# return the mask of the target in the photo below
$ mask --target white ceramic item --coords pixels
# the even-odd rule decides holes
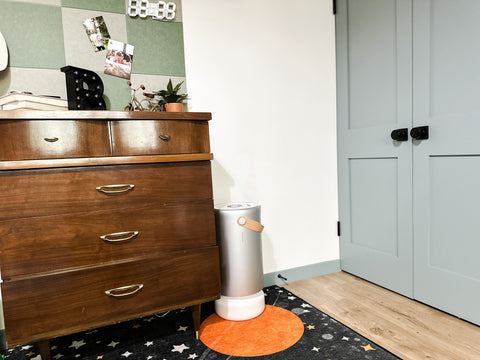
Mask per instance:
[[[8,52],[6,43],[4,38],[1,32],[0,33],[0,71],[4,70],[7,66],[8,62]]]

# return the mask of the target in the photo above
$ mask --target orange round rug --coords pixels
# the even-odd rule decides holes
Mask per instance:
[[[302,337],[304,330],[304,326],[300,318],[290,311],[270,305],[266,305],[264,312],[254,319],[243,321],[231,321],[223,319],[216,314],[211,315],[201,324],[200,331],[200,340],[208,347],[220,353],[227,355],[248,357],[269,355],[286,349],[293,345]]]

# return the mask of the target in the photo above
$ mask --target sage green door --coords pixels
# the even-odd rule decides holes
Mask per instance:
[[[480,324],[480,47],[480,0],[338,0],[337,5],[337,53],[339,214],[341,225],[340,249],[342,269],[474,323]],[[409,132],[428,127],[428,137],[413,136],[403,142],[389,139],[391,129],[407,128]]]
[[[411,0],[338,0],[336,22],[337,72],[338,165],[339,187],[340,252],[342,269],[407,296],[412,297],[412,145],[410,141],[393,141],[390,134],[393,130],[412,127],[412,5]]]
[[[413,206],[414,238],[414,297],[423,302],[480,325],[480,0],[415,0],[413,4],[413,100],[413,126],[429,125],[429,140],[413,141]]]

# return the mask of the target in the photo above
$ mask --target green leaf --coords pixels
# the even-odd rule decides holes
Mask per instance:
[[[175,86],[174,90],[173,91],[174,93],[178,92],[180,88],[183,83],[183,81],[181,82]]]
[[[189,98],[187,94],[178,94],[178,92],[184,82],[184,81],[179,82],[174,88],[171,80],[170,78],[167,84],[167,89],[165,90],[160,90],[153,93],[160,96],[163,98],[161,101],[168,103],[182,103],[185,99]]]

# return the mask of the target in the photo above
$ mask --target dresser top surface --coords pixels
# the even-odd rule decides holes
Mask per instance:
[[[90,110],[76,111],[72,110],[66,111],[22,110],[0,110],[0,120],[93,120],[91,119],[108,121],[115,120],[173,120],[206,121],[211,120],[211,113],[207,112],[143,112],[137,111],[133,112],[121,111],[88,111]]]

